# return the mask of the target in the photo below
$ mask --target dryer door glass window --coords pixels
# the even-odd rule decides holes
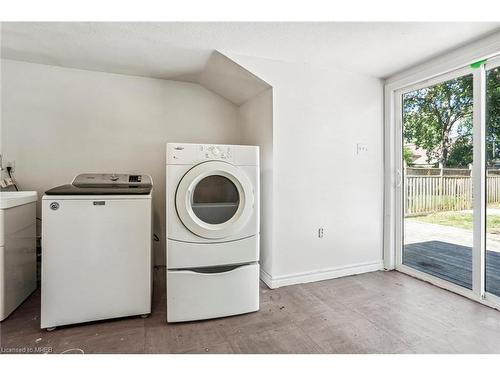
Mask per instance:
[[[229,179],[223,176],[217,175],[210,175],[199,181],[193,192],[191,200],[191,207],[196,216],[201,220],[209,224],[220,224],[226,222],[232,218],[238,209],[240,200],[238,190],[234,183]]]

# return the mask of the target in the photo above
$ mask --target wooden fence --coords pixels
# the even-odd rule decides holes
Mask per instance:
[[[472,180],[470,176],[415,176],[410,175],[405,177],[404,191],[405,195],[405,216],[421,215],[441,211],[458,211],[472,208]],[[500,203],[500,176],[495,175],[487,177],[487,203]]]

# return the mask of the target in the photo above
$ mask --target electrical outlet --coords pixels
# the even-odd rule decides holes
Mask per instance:
[[[323,238],[324,234],[324,229],[322,228],[318,228],[318,238]]]
[[[357,143],[356,146],[356,151],[357,155],[358,155],[369,152],[368,151],[368,147],[367,144],[363,143]]]

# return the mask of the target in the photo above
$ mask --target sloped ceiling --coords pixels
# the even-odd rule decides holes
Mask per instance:
[[[500,22],[245,22],[241,23],[219,22],[107,22],[39,23],[3,23],[2,53],[8,58],[42,63],[116,72],[170,79],[200,69],[212,50],[230,53],[285,61],[337,66],[380,78],[386,77],[417,63],[499,30]]]
[[[244,103],[251,98],[254,97],[270,87],[267,83],[219,52],[215,51],[210,57],[203,71],[198,77],[198,82],[223,97],[227,98],[235,104],[240,105]]]
[[[250,22],[240,23],[214,22],[210,23],[186,22],[112,22],[100,23],[94,22],[37,23],[2,23],[2,57],[15,60],[83,69],[201,83],[237,104],[266,84],[224,56],[216,53],[241,55],[324,66],[333,66],[380,78],[384,78],[404,69],[499,30],[500,23],[386,23],[351,23],[271,22],[266,23]],[[239,84],[231,88],[231,81]]]
[[[165,43],[161,30],[155,32],[141,32],[141,26],[136,24],[133,28],[129,23],[2,23],[1,53],[3,58],[43,64],[90,70],[142,76],[164,79],[175,79],[185,75],[185,79],[202,72],[207,61],[214,49],[193,49],[185,48],[180,44]]]
[[[213,49],[193,48],[185,48],[176,44],[165,42],[161,28],[145,28],[149,31],[144,33],[143,24],[115,23],[2,23],[1,53],[3,58],[21,61],[72,68],[190,82],[199,84],[227,99],[236,105],[240,105],[270,87],[269,85],[230,59]]]

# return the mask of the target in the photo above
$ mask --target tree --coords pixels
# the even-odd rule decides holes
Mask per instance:
[[[486,124],[487,132],[486,138],[487,154],[486,154],[489,165],[494,165],[500,157],[500,68],[488,70],[487,78]]]
[[[454,142],[450,150],[447,163],[447,167],[465,167],[470,165],[473,161],[473,146],[471,137],[462,137]]]
[[[414,160],[413,157],[413,153],[411,149],[406,146],[404,146],[403,149],[403,160],[404,160],[406,165],[409,166],[411,166],[412,165]]]
[[[435,159],[445,167],[449,165],[450,154],[456,141],[460,147],[460,154],[464,156],[463,160],[457,159],[455,154],[453,161],[454,166],[459,166],[463,167],[468,165],[468,160],[472,160],[472,120],[473,98],[473,82],[472,75],[467,75],[426,88],[410,92],[403,96],[403,117],[404,127],[403,134],[406,141],[426,150],[428,161]]]

